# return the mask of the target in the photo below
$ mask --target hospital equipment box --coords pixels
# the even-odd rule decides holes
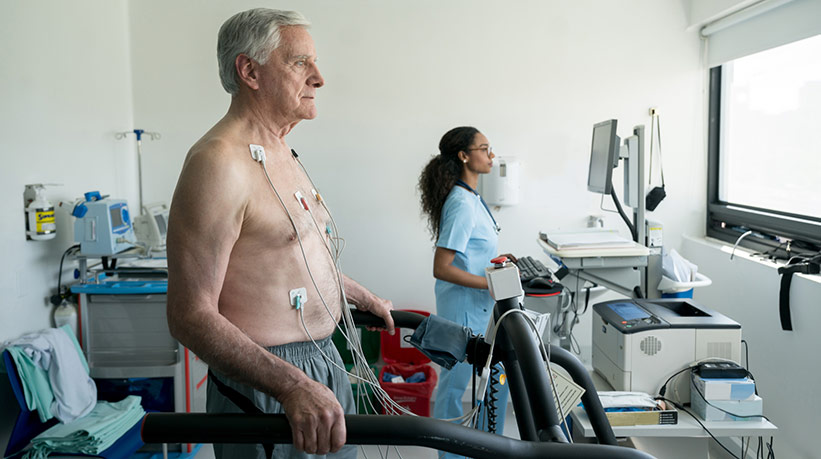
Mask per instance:
[[[739,361],[740,356],[741,326],[726,316],[697,304],[690,299],[630,300],[626,299],[599,303],[593,306],[592,367],[609,382],[616,391],[638,391],[656,394],[668,378],[698,360],[709,358],[718,358]],[[689,378],[683,376],[675,392],[668,388],[667,394],[678,394],[681,401],[689,398]]]
[[[755,395],[755,382],[751,379],[747,377],[743,378],[702,378],[693,374],[692,379],[693,384],[697,391],[696,395],[701,394],[701,397],[709,401],[740,400],[751,400]]]
[[[674,409],[664,410],[657,409],[645,411],[606,411],[605,415],[612,426],[654,425],[674,425],[678,423],[678,412]]]
[[[110,398],[118,388],[123,391],[121,397],[130,393],[143,395],[146,409],[159,409],[177,412],[205,412],[207,367],[203,361],[173,338],[169,331],[166,318],[166,281],[114,281],[97,284],[84,284],[71,287],[72,291],[80,295],[79,305],[81,322],[81,346],[87,358],[90,374]],[[195,445],[187,444],[170,445],[171,451],[192,452]],[[161,390],[152,401],[144,396],[156,390]]]
[[[705,421],[760,421],[760,417],[763,413],[763,401],[761,397],[754,395],[750,399],[744,400],[736,400],[708,401],[704,400],[695,390],[691,390],[691,406],[693,411],[701,418]]]
[[[80,253],[89,256],[108,256],[116,254],[133,247],[135,238],[127,202],[123,199],[105,198],[82,203],[77,207],[84,207],[85,211],[73,211],[73,215],[77,217],[74,223],[74,241],[80,243]]]

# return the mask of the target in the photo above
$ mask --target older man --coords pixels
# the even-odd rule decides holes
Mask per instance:
[[[286,135],[302,120],[316,118],[315,96],[325,82],[317,66],[313,40],[306,29],[308,22],[298,13],[256,8],[235,15],[221,26],[218,41],[218,56],[222,85],[233,96],[227,114],[193,146],[186,157],[172,202],[168,242],[169,279],[168,318],[171,334],[209,364],[212,374],[208,389],[208,412],[239,412],[237,399],[225,396],[234,390],[264,412],[285,412],[293,430],[293,445],[277,445],[276,457],[335,452],[355,456],[355,449],[343,447],[346,437],[344,414],[356,411],[350,386],[330,337],[346,300],[383,318],[392,334],[391,302],[376,296],[338,271],[330,248],[334,238],[330,216],[296,156],[286,142]],[[217,457],[263,457],[260,445],[214,445]]]

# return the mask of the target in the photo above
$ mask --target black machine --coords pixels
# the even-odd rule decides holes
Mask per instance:
[[[589,374],[580,361],[567,351],[557,346],[550,346],[550,361],[566,369],[574,381],[586,390],[582,403],[591,421],[599,444],[570,444],[561,427],[542,351],[523,314],[508,314],[499,329],[493,360],[504,364],[521,440],[514,439],[431,418],[400,416],[362,415],[346,415],[347,444],[362,445],[412,445],[432,448],[476,458],[497,459],[501,457],[517,458],[616,459],[653,459],[650,455],[640,451],[618,446]],[[142,436],[145,443],[292,443],[292,434],[285,415],[259,414],[148,413],[143,421]],[[401,311],[392,311],[396,327],[416,329],[424,319],[422,315]],[[496,321],[510,309],[522,309],[516,297],[496,302],[494,313]],[[381,319],[367,313],[355,312],[354,317],[358,325],[382,325]],[[468,355],[469,364],[487,357],[488,353],[474,352]],[[473,336],[474,343],[478,343],[482,336]]]

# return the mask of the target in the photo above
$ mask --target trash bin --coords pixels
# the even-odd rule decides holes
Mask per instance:
[[[385,332],[381,332],[381,346],[382,358],[386,364],[400,363],[420,365],[421,364],[429,363],[430,359],[410,344],[409,339],[415,330],[407,328],[400,328],[396,327],[394,336]],[[425,316],[429,316],[430,312],[418,310],[406,309],[402,309],[401,311],[417,313]]]
[[[427,364],[420,365],[396,363],[386,365],[380,370],[379,377],[380,385],[394,401],[417,415],[429,417],[430,413],[432,394],[437,382],[437,375],[433,367]],[[423,373],[425,380],[421,382],[384,382],[383,377],[386,372],[401,376],[406,379],[419,372]],[[388,410],[383,406],[382,413],[387,414]]]
[[[376,363],[380,355],[380,336],[379,332],[366,330],[364,327],[357,327],[356,329],[359,336],[362,348],[366,361],[370,364]],[[354,362],[350,349],[350,345],[338,328],[332,336],[332,340],[336,347],[342,359],[345,364],[351,364]]]
[[[379,377],[380,384],[385,391],[394,401],[418,415],[423,416],[430,416],[430,409],[432,394],[437,382],[437,375],[433,367],[429,365],[430,359],[410,344],[409,340],[415,329],[397,327],[393,336],[385,332],[381,332],[381,348],[382,358],[386,365],[380,370]],[[399,383],[383,382],[383,376],[385,372],[401,376],[405,379],[418,372],[422,372],[425,376],[425,381],[417,383]],[[402,311],[417,313],[428,317],[431,312],[409,309],[402,309]],[[383,414],[387,411],[383,406]]]
[[[662,292],[662,298],[693,298],[693,288],[711,285],[711,279],[702,273],[696,272],[694,281],[684,282],[675,281],[663,275],[661,280],[658,286],[658,290]]]

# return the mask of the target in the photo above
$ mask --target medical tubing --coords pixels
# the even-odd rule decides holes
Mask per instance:
[[[516,354],[505,352],[504,367],[516,365],[517,360],[521,365],[521,375],[524,380],[525,387],[530,388],[529,395],[530,406],[536,430],[540,439],[545,441],[566,443],[568,440],[561,429],[560,424],[547,373],[541,353],[532,336],[530,327],[523,316],[519,314],[513,314],[501,324],[502,344],[506,350],[514,350]],[[508,311],[519,308],[518,297],[497,301],[493,314],[501,316]]]
[[[336,271],[342,308],[342,314],[345,331],[336,323],[337,327],[348,342],[354,358],[354,363],[358,374],[354,375],[343,368],[340,369],[350,376],[359,380],[357,384],[364,382],[371,385],[375,394],[387,412],[416,415],[394,401],[390,397],[379,384],[375,376],[371,372],[361,350],[361,344],[356,333],[350,333],[353,321],[350,317],[344,286],[344,281],[339,266],[339,260],[340,250],[335,249],[336,257],[331,252],[326,243]],[[292,216],[269,176],[263,159],[260,163],[266,179],[289,218],[296,235],[306,268],[312,283],[320,299],[322,304],[329,316],[334,317],[318,287],[311,271],[302,242],[301,236]],[[315,346],[322,354],[326,361],[339,368],[339,366],[322,351],[313,338],[304,321],[304,316],[300,307],[299,315],[304,329],[309,338]],[[321,199],[317,198],[327,213],[333,227],[333,231],[338,235],[336,224],[328,208]],[[316,187],[306,169],[292,149],[293,156],[306,175],[315,191]],[[319,233],[323,234],[316,221],[312,212],[308,209],[312,220]],[[365,374],[367,378],[363,379],[360,374]]]
[[[361,350],[361,345],[357,333],[350,333],[355,327],[354,321],[351,319],[344,287],[344,280],[339,266],[342,249],[333,241],[334,237],[329,236],[329,243],[335,247],[332,254],[330,247],[326,244],[332,259],[337,276],[342,309],[342,320],[345,330],[337,323],[336,327],[348,343],[358,375],[354,375],[346,371],[348,375],[354,376],[358,379],[357,386],[364,382],[370,384],[383,406],[387,404],[398,407],[407,414],[412,414],[394,402],[380,386],[375,376],[363,380],[358,374],[372,375],[368,363]],[[291,153],[309,180],[316,199],[328,215],[335,238],[339,240],[339,231],[331,212],[318,192],[316,186],[304,165],[300,161],[296,153],[292,148]],[[317,223],[312,211],[308,210],[318,233],[323,234]],[[334,316],[323,301],[325,308],[329,315]]]
[[[403,416],[345,415],[348,445],[413,445],[437,449],[480,459],[496,459],[503,457],[530,459],[550,457],[557,459],[653,459],[649,454],[634,449],[605,445],[526,442],[486,432],[435,419]],[[284,414],[268,414],[254,415],[234,413],[211,414],[201,413],[149,413],[144,417],[141,427],[142,440],[148,443],[243,443],[250,444],[268,441],[278,444],[292,444],[291,428]]]
[[[574,382],[584,388],[585,392],[582,397],[582,403],[588,416],[599,443],[610,445],[617,445],[617,441],[610,424],[606,416],[591,377],[588,371],[580,361],[568,351],[560,347],[554,345],[550,345],[550,356],[551,362],[555,363],[567,370]]]
[[[295,232],[305,266],[315,290],[323,306],[328,314],[332,317],[334,317],[318,287],[311,271],[302,242],[301,236],[294,220],[278,191],[274,185],[268,173],[263,159],[261,163],[261,167],[266,179],[286,213]],[[322,354],[326,361],[338,367],[319,347],[311,335],[304,321],[302,314],[302,308],[299,308],[300,318],[304,329],[309,338],[315,346]],[[343,304],[346,304],[343,282],[341,274],[338,268],[338,260],[333,260],[339,282],[340,293],[343,300]],[[354,355],[358,354],[361,346],[356,339],[356,333],[352,338],[343,332],[347,341],[353,340],[351,349],[355,350]],[[374,377],[369,383],[374,387],[377,394],[381,389]],[[366,381],[360,377],[349,372],[342,368],[340,369],[350,375],[362,381]],[[406,410],[391,400],[391,404],[395,405],[406,414],[411,414]],[[342,307],[344,317],[347,307]],[[385,401],[380,396],[380,400],[385,406]],[[332,221],[331,213],[326,209]],[[361,365],[357,361],[357,369]],[[361,374],[363,372],[357,371]],[[311,217],[313,221],[313,215]]]

